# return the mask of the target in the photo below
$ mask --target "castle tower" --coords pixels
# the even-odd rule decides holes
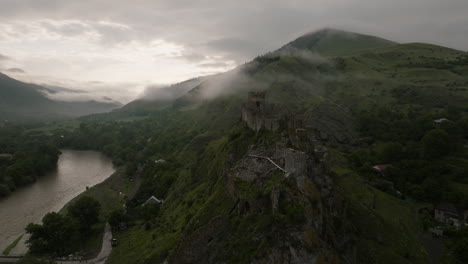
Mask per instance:
[[[256,131],[260,130],[265,124],[266,111],[265,102],[265,92],[248,92],[248,99],[246,103],[242,107],[242,120],[247,123],[249,127]]]
[[[265,92],[249,92],[248,95],[248,103],[259,112],[263,113],[265,109]]]

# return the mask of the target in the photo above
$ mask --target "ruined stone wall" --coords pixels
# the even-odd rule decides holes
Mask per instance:
[[[280,120],[278,116],[270,116],[266,118],[264,124],[265,129],[272,131],[274,131],[278,130],[281,126],[280,124]]]
[[[249,92],[248,95],[248,102],[252,104],[265,105],[265,97],[266,93],[264,92]]]
[[[265,116],[263,112],[251,107],[251,106],[247,105],[243,105],[242,110],[242,121],[243,121],[252,129],[256,131],[258,131],[263,127],[265,126]]]
[[[273,106],[265,103],[265,92],[251,92],[248,94],[248,98],[247,102],[242,105],[242,119],[252,130],[258,131],[262,128],[269,130],[274,131],[280,128],[281,124],[280,117],[272,114],[273,112]]]

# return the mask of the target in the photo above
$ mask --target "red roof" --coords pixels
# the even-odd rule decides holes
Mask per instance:
[[[379,165],[375,165],[373,168],[375,171],[382,172],[387,168],[393,166],[390,164],[381,164]]]

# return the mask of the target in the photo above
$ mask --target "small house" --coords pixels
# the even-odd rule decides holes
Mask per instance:
[[[439,203],[441,204],[437,204],[434,208],[434,217],[436,221],[449,225],[455,226],[458,227],[467,225],[468,212],[463,209],[464,208],[458,207],[450,203]]]
[[[0,154],[0,158],[6,159],[10,159],[14,157],[13,156],[12,154]]]
[[[378,164],[380,165],[376,165],[371,168],[381,176],[385,176],[385,170],[392,166],[391,164]]]
[[[143,206],[145,206],[147,204],[158,204],[163,203],[163,202],[162,198],[161,200],[155,197],[156,196],[151,196],[150,198],[145,201],[142,205]]]
[[[434,237],[440,237],[444,235],[443,231],[444,230],[438,227],[433,227],[435,228],[429,228],[428,230],[433,236]]]
[[[450,121],[446,118],[439,118],[441,119],[437,119],[433,121],[434,125],[434,126],[439,127],[440,127],[440,126],[443,122]]]

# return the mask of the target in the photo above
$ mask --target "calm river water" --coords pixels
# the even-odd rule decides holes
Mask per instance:
[[[13,241],[23,233],[27,224],[32,222],[39,223],[44,215],[52,211],[58,211],[70,200],[85,190],[87,186],[91,187],[101,182],[110,176],[115,170],[110,159],[98,152],[90,151],[61,150],[62,154],[59,159],[57,169],[39,178],[37,182],[13,192],[8,198],[0,200],[0,253]],[[20,245],[11,253],[20,253],[25,250],[21,242]]]

